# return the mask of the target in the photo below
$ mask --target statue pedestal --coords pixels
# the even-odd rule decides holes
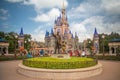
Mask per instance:
[[[68,54],[54,54],[50,56],[54,58],[66,59],[70,59],[70,55]]]

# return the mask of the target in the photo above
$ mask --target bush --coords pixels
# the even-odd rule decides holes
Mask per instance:
[[[107,55],[104,56],[104,57],[101,55],[97,55],[96,58],[100,60],[109,60],[120,61],[120,56]]]
[[[19,60],[27,58],[24,56],[17,56],[16,58],[13,56],[0,56],[0,61],[4,61],[15,60]]]
[[[38,57],[40,58],[35,58],[25,59],[23,60],[23,64],[26,66],[37,68],[53,69],[73,69],[80,68],[84,68],[96,65],[97,63],[97,61],[96,60],[91,58],[87,58],[73,57],[69,59],[62,59],[47,57]]]

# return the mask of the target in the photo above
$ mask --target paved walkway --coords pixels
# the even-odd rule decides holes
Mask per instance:
[[[18,60],[19,61],[14,60],[16,61],[4,61],[0,62],[0,80],[39,80],[37,79],[31,78],[21,75],[18,73],[17,72],[18,64],[22,61]],[[120,61],[98,61],[103,64],[103,70],[102,74],[101,74],[97,76],[92,77],[84,79],[80,79],[83,80],[120,80]],[[69,75],[68,76],[69,78]]]

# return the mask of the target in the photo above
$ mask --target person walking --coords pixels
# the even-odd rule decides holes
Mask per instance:
[[[42,48],[40,51],[40,56],[43,56],[44,54],[44,50]]]

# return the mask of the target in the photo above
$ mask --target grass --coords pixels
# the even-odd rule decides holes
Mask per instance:
[[[4,61],[17,60],[21,60],[26,58],[26,56],[17,56],[16,58],[13,56],[0,56],[0,61]]]
[[[120,56],[107,55],[104,56],[104,57],[101,55],[96,55],[96,58],[99,60],[109,60],[116,61],[120,61]]]
[[[32,58],[23,60],[23,64],[26,66],[37,68],[53,69],[73,69],[80,68],[84,68],[96,65],[97,63],[97,61],[95,59],[82,57],[83,58],[79,57],[72,57],[69,59],[61,59],[57,58],[45,57],[40,57],[36,58]]]

